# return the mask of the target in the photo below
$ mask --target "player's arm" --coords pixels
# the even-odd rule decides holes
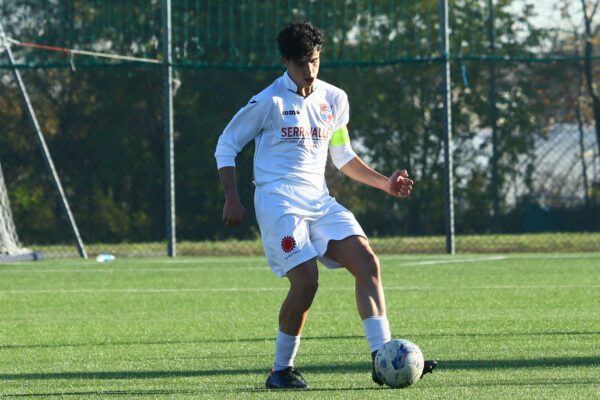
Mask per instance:
[[[236,180],[235,167],[231,166],[218,169],[220,179],[224,189],[225,197],[225,201],[223,211],[223,222],[228,226],[238,226],[246,217],[246,210],[240,200],[236,185]]]
[[[229,226],[237,226],[246,218],[246,211],[240,200],[237,189],[236,182],[236,168],[235,159],[237,155],[249,141],[255,138],[262,128],[269,114],[266,102],[254,98],[235,115],[219,138],[215,152],[219,176],[224,189],[225,197],[223,212],[223,222]]]
[[[344,124],[342,127],[333,132],[329,145],[332,160],[335,166],[352,179],[361,183],[380,189],[393,196],[398,197],[407,197],[412,189],[413,181],[408,178],[408,174],[406,170],[400,170],[396,171],[388,178],[368,166],[352,149],[347,127]]]
[[[408,174],[406,170],[396,170],[389,178],[370,168],[360,157],[356,156],[340,168],[343,173],[354,180],[372,187],[380,189],[393,196],[402,198],[410,196],[413,184],[412,180],[408,178]]]

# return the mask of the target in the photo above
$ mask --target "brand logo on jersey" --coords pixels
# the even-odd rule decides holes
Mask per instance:
[[[283,116],[294,115],[300,115],[300,111],[298,110],[286,110],[281,112]]]
[[[323,103],[324,104],[320,104],[320,114],[322,119],[327,122],[333,122],[333,116],[331,108],[331,106],[327,104]]]
[[[328,139],[331,133],[330,128],[313,127],[293,126],[286,127],[282,127],[280,137],[285,140],[294,139],[302,139],[309,138],[315,140],[324,140]]]
[[[286,236],[282,238],[281,242],[281,246],[282,250],[286,253],[291,253],[296,247],[296,243],[295,239],[291,236]]]

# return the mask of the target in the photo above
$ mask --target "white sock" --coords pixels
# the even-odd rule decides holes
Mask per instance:
[[[391,335],[389,322],[386,316],[375,317],[375,316],[363,320],[363,325],[365,333],[371,352],[374,352],[380,349],[383,345],[391,340]]]
[[[280,331],[277,333],[274,366],[274,370],[278,371],[294,365],[294,360],[300,344],[300,336],[294,336],[288,335]]]

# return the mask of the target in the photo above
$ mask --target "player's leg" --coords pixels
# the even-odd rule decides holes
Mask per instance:
[[[314,258],[301,264],[287,272],[286,276],[289,280],[290,286],[288,293],[280,308],[279,321],[279,330],[286,334],[297,336],[301,334],[305,321],[317,291],[318,287],[318,269],[316,259]]]
[[[323,262],[329,267],[343,266],[351,272],[355,279],[355,293],[358,312],[361,317],[370,348],[374,351],[378,350],[383,344],[391,339],[386,314],[386,307],[380,274],[379,261],[375,254],[370,247],[365,234],[353,214],[338,203],[332,198],[322,200],[324,214],[311,225],[311,239]]]
[[[368,342],[372,352],[376,351],[385,343],[391,339],[390,329],[386,314],[386,308],[383,287],[381,282],[380,265],[377,257],[370,247],[367,239],[361,236],[353,235],[341,240],[330,240],[325,256],[340,264],[352,273],[355,279],[355,294],[358,311],[362,320]]]
[[[372,358],[372,380],[379,385],[384,384],[375,373],[374,364],[374,357],[377,351],[387,342],[391,340],[391,334],[388,320],[386,314],[386,308],[383,287],[381,282],[380,265],[378,258],[370,247],[367,239],[361,236],[350,236],[344,239],[329,241],[326,256],[345,267],[355,277],[355,295],[358,311],[362,321],[364,332],[368,342]]]
[[[286,275],[290,284],[290,288],[286,297],[281,306],[279,316],[279,329],[276,342],[274,365],[272,372],[267,379],[266,387],[276,389],[287,389],[291,388],[304,389],[308,387],[302,376],[294,366],[294,359],[299,347],[302,330],[318,288],[318,268],[314,258],[288,271]]]
[[[266,382],[268,388],[306,388],[307,386],[303,378],[294,367],[294,358],[300,343],[300,335],[318,286],[318,273],[316,258],[319,254],[312,244],[309,229],[309,214],[305,209],[305,205],[294,187],[273,184],[258,187],[255,193],[255,209],[266,257],[270,267],[277,276],[287,278],[290,285],[288,293],[281,306],[279,314],[279,328],[277,334],[273,369]]]
[[[341,240],[331,240],[328,245],[326,256],[340,264],[352,273],[355,279],[355,290],[356,302],[359,314],[363,320],[372,317],[376,317],[385,316],[386,310],[383,287],[381,283],[380,266],[379,260],[371,248],[366,238],[354,235]]]
[[[355,279],[355,294],[358,311],[363,323],[365,335],[369,344],[373,361],[377,351],[387,342],[391,340],[391,334],[388,320],[386,314],[386,308],[383,288],[381,280],[380,265],[379,260],[371,248],[366,238],[354,235],[341,240],[330,240],[325,256],[340,264],[352,273]],[[430,373],[437,365],[437,361],[426,359],[422,374]],[[373,364],[372,373],[372,380],[380,385],[384,383],[377,377]]]

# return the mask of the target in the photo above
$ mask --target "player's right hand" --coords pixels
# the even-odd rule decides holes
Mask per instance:
[[[232,200],[226,199],[223,210],[223,220],[224,224],[231,227],[238,226],[246,217],[246,210],[239,200]]]
[[[412,190],[414,182],[410,179],[407,170],[396,170],[389,179],[390,187],[387,191],[391,194],[396,197],[405,198],[409,196]]]

